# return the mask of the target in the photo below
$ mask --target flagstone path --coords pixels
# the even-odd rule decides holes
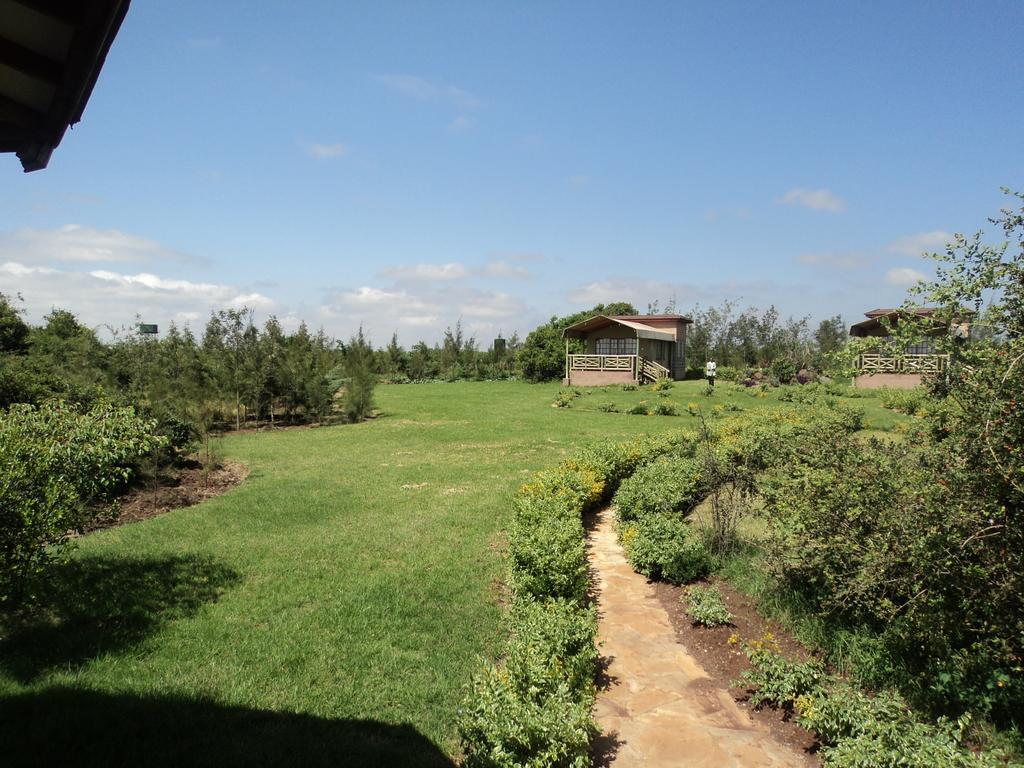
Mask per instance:
[[[698,768],[770,768],[808,765],[805,757],[777,741],[740,709],[727,690],[714,683],[693,656],[677,640],[669,617],[645,577],[633,572],[615,536],[611,509],[598,513],[588,544],[598,603],[600,653],[606,658],[608,687],[598,693],[594,717],[613,747],[605,764],[616,768],[678,766]]]

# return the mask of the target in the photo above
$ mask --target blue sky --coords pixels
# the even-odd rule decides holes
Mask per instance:
[[[865,310],[902,301],[908,283],[931,270],[921,251],[939,249],[952,232],[975,231],[1006,202],[999,187],[1024,188],[1024,59],[1024,5],[1014,2],[912,3],[506,3],[168,2],[135,0],[81,122],[68,133],[45,171],[23,175],[14,155],[0,155],[0,292],[20,294],[33,321],[54,306],[70,308],[91,325],[178,321],[200,329],[212,307],[246,304],[295,324],[300,317],[343,338],[362,323],[379,344],[396,331],[404,344],[433,339],[459,318],[482,342],[603,301],[676,302],[681,311],[729,300],[817,319],[840,312],[851,323]]]

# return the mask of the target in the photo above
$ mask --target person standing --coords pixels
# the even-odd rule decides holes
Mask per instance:
[[[716,361],[711,360],[706,363],[705,375],[707,380],[708,386],[713,387],[715,382],[717,366]]]

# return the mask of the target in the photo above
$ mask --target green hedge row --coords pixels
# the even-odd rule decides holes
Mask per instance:
[[[587,605],[588,575],[582,514],[615,492],[625,478],[656,457],[679,450],[686,440],[678,435],[663,437],[643,437],[624,443],[607,441],[591,445],[557,467],[537,473],[515,496],[509,535],[509,585],[513,596],[507,618],[511,631],[500,664],[486,663],[472,681],[472,688],[460,712],[459,727],[467,768],[526,766],[532,768],[567,766],[581,768],[589,764],[589,744],[598,731],[591,717],[598,657],[594,641],[597,625],[595,611]]]

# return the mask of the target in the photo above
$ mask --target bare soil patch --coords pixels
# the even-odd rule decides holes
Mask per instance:
[[[104,516],[96,520],[85,532],[107,528],[148,519],[174,510],[191,506],[220,495],[241,484],[249,474],[249,469],[242,463],[231,461],[222,461],[218,467],[206,471],[197,461],[189,461],[182,467],[162,470],[159,475],[129,490],[118,498],[119,513],[114,517]]]
[[[669,615],[678,639],[699,662],[717,687],[728,689],[733,699],[757,722],[769,729],[775,739],[805,755],[808,766],[821,765],[816,753],[818,744],[813,734],[795,723],[787,710],[767,708],[755,709],[749,702],[749,689],[732,685],[750,665],[739,642],[761,639],[766,633],[771,633],[786,658],[804,660],[811,658],[812,654],[783,629],[777,622],[764,618],[757,610],[751,599],[722,580],[712,579],[709,583],[715,584],[734,619],[730,625],[709,628],[694,624],[685,609],[685,588],[662,582],[653,582],[656,594]]]

